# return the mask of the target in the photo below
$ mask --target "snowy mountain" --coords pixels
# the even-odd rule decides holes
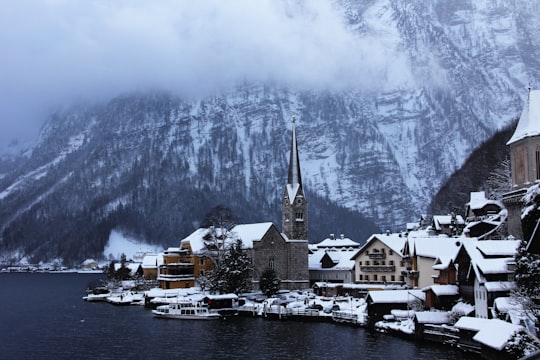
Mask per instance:
[[[249,81],[210,95],[188,99],[165,93],[126,94],[98,105],[76,106],[57,111],[49,117],[32,152],[17,159],[5,155],[0,161],[0,226],[3,230],[0,247],[18,255],[41,254],[45,257],[86,258],[101,253],[111,228],[121,228],[148,241],[174,244],[173,236],[186,236],[205,212],[220,202],[228,205],[241,215],[241,222],[277,220],[286,173],[291,117],[296,113],[302,175],[309,199],[313,241],[318,241],[331,232],[342,232],[362,243],[374,226],[356,224],[364,216],[381,228],[399,229],[425,212],[429,202],[446,178],[461,166],[473,149],[518,116],[526,96],[527,83],[538,84],[540,67],[540,5],[534,2],[372,0],[367,2],[338,1],[350,29],[359,40],[380,44],[367,62],[382,61],[385,69],[370,83],[324,89]]]

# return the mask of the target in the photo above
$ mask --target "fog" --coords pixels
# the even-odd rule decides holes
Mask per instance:
[[[185,96],[200,96],[226,88],[239,81],[267,81],[300,88],[321,88],[335,90],[374,87],[385,74],[402,72],[388,45],[377,36],[361,35],[348,28],[341,10],[330,1],[322,0],[244,0],[214,0],[196,1],[166,0],[156,1],[118,0],[112,1],[37,0],[5,2],[0,13],[0,42],[2,53],[0,60],[0,149],[13,139],[26,139],[35,136],[48,111],[60,105],[78,101],[103,100],[127,91],[166,90]]]

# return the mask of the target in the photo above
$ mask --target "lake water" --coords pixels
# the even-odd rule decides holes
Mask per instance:
[[[289,321],[274,321],[257,318],[246,318],[238,317],[215,321],[191,321],[156,319],[149,310],[139,306],[119,307],[104,303],[88,303],[82,300],[88,284],[102,276],[98,274],[41,274],[9,273],[0,275],[0,359],[196,359],[465,359],[460,350],[437,344],[409,341],[364,329],[329,323],[308,323]]]

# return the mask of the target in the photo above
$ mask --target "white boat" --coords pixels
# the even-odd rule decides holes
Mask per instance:
[[[182,301],[175,303],[171,303],[167,305],[158,306],[155,310],[151,310],[155,317],[176,319],[197,320],[206,320],[219,319],[220,315],[217,313],[210,312],[207,306],[201,305],[198,303],[194,305],[192,301],[188,300],[186,301]]]

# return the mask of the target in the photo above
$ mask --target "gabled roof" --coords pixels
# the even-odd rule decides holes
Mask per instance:
[[[441,225],[450,225],[452,222],[452,215],[434,215],[433,218],[433,225],[435,226],[435,230],[441,230]],[[466,223],[461,215],[456,215],[455,218],[457,224],[462,225]]]
[[[467,254],[471,261],[471,269],[478,280],[480,284],[484,284],[486,281],[484,274],[503,274],[512,273],[508,269],[508,262],[513,261],[513,256],[504,256],[496,258],[488,258],[486,259],[478,249],[477,245],[490,240],[479,240],[475,238],[462,238],[463,247],[462,250]],[[516,240],[492,240],[498,243],[502,248],[509,245],[506,243],[514,243]]]
[[[440,257],[447,257],[454,260],[461,246],[460,238],[454,238],[443,236],[420,237],[418,238],[409,236],[407,239],[410,255],[414,256],[418,256],[436,259]]]
[[[353,255],[357,252],[357,249],[351,250],[343,250],[339,249],[333,250],[324,249],[320,249],[309,256],[308,260],[309,266],[309,270],[352,270],[355,265],[355,261],[351,259]],[[325,256],[329,257],[335,266],[328,268],[322,268],[321,264],[322,260]]]
[[[368,291],[368,297],[370,297],[373,303],[384,303],[389,304],[408,303],[420,299],[425,302],[425,293],[420,290],[378,290],[374,291]]]
[[[270,222],[264,223],[240,224],[235,226],[227,233],[228,237],[225,240],[225,246],[228,246],[232,244],[238,239],[242,239],[242,244],[245,249],[249,249],[253,248],[253,241],[259,241],[268,231],[274,224]],[[206,245],[208,237],[211,236],[212,231],[219,237],[222,231],[220,228],[211,229],[213,228],[199,228],[187,237],[181,240],[181,244],[189,243],[193,254],[199,254],[206,249]]]
[[[391,233],[387,234],[373,234],[366,242],[358,251],[352,258],[355,258],[364,251],[369,248],[377,241],[379,241],[390,248],[396,253],[401,256],[403,256],[402,251],[406,240],[406,236],[399,233]]]
[[[231,231],[231,235],[239,237],[242,241],[244,248],[253,248],[253,241],[260,241],[273,225],[273,222],[266,222],[262,223],[244,224],[236,225]]]
[[[423,289],[421,290],[425,292],[430,290],[437,296],[451,296],[458,295],[459,293],[459,287],[456,285],[439,285],[435,284],[430,286]]]
[[[158,255],[156,254],[146,254],[143,259],[142,263],[142,267],[145,268],[157,268],[157,261]]]
[[[540,90],[529,90],[528,97],[527,99],[517,126],[515,132],[507,143],[509,145],[525,138],[540,135]]]
[[[520,240],[485,240],[481,241],[478,241],[476,245],[477,249],[485,256],[498,256],[500,257],[505,256],[512,257],[515,255],[520,244]]]

